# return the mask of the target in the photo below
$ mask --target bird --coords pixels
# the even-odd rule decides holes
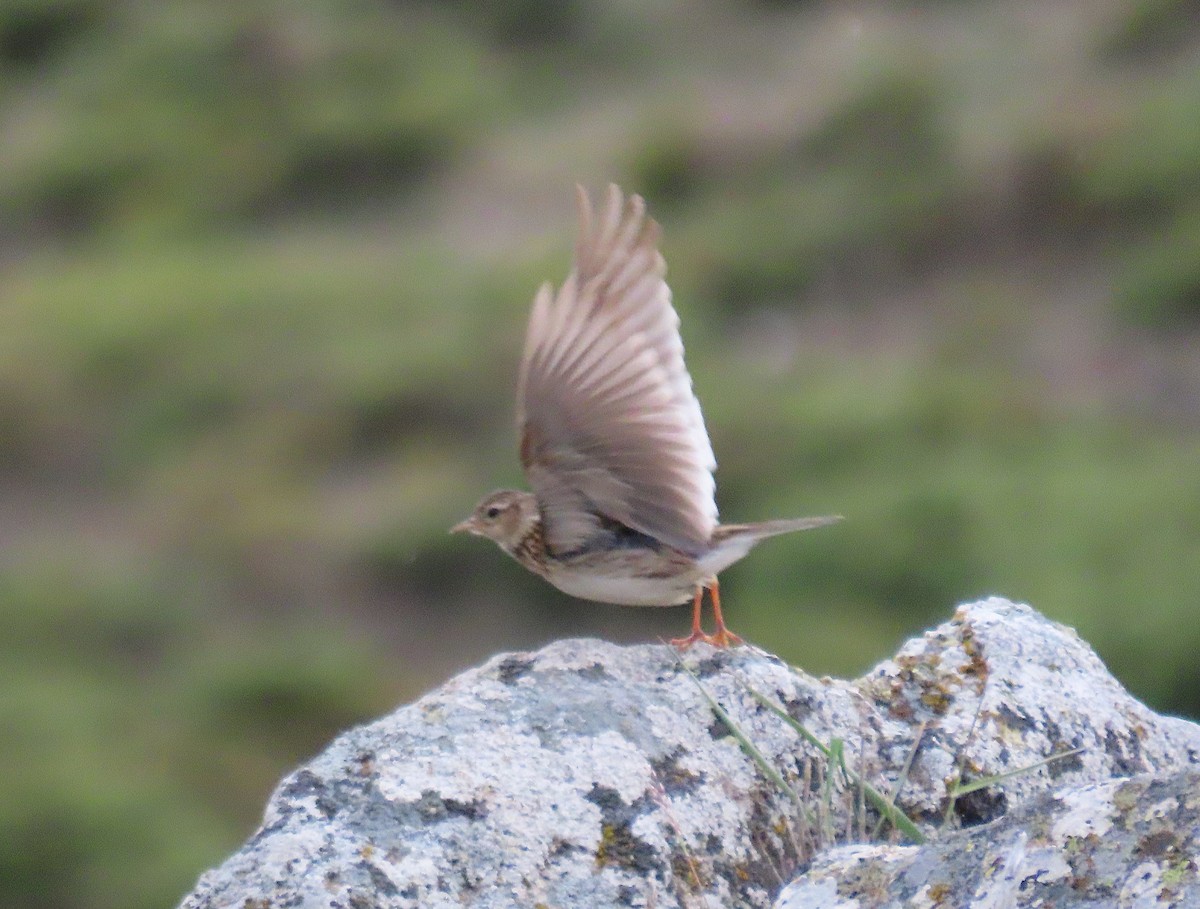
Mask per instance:
[[[724,623],[717,576],[765,538],[835,523],[838,515],[734,524],[719,524],[715,495],[715,457],[689,372],[659,244],[661,227],[647,215],[645,199],[611,184],[597,218],[585,188],[576,186],[579,232],[570,273],[557,292],[548,281],[539,288],[532,305],[517,382],[517,420],[520,459],[531,491],[504,489],[486,495],[467,518],[450,529],[489,538],[519,563],[565,593],[586,600],[630,606],[669,606],[693,603],[691,634],[670,642],[682,651],[701,641],[720,648],[743,643]],[[702,629],[704,591],[710,594],[716,630],[710,635]]]

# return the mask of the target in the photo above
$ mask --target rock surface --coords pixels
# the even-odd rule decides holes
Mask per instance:
[[[591,640],[561,641],[535,653],[502,655],[374,724],[351,730],[280,783],[259,831],[222,866],[204,875],[182,907],[600,907],[772,906],[857,906],[1035,905],[1054,889],[1053,905],[1095,905],[1083,893],[1133,906],[1152,892],[1198,901],[1196,824],[1200,726],[1155,715],[1125,692],[1078,636],[1024,606],[993,598],[961,607],[952,621],[905,645],[898,655],[855,682],[814,679],[751,647],[719,652],[700,645],[681,659],[665,645],[622,647]],[[824,743],[841,740],[845,763],[895,800],[934,840],[915,847],[879,820],[835,767],[751,692],[776,702]],[[952,801],[954,783],[1022,770]]]
[[[925,909],[969,905],[977,909],[1005,909],[1009,907],[1194,907],[1200,905],[1197,863],[1200,859],[1200,771],[1188,769],[1169,776],[1111,780],[1034,799],[1001,820],[949,834],[926,846],[860,845],[833,848],[820,855],[809,870],[782,891],[776,909]]]

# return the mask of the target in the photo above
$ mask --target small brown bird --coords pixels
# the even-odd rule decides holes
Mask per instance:
[[[721,526],[715,502],[715,458],[684,361],[679,326],[658,247],[659,225],[645,216],[645,201],[635,194],[625,201],[619,188],[611,184],[602,216],[596,224],[587,192],[577,186],[580,229],[572,271],[557,294],[545,283],[535,297],[520,369],[517,414],[521,460],[532,492],[501,490],[484,497],[471,516],[451,529],[491,538],[521,564],[569,595],[600,602],[640,606],[671,606],[693,601],[691,635],[671,642],[682,649],[702,640],[719,647],[742,642],[723,622],[717,573],[745,556],[763,538],[836,522],[838,515]],[[703,592],[710,589],[716,627],[710,636],[701,627]]]

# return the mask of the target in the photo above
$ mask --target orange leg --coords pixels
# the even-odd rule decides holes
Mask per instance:
[[[698,641],[708,641],[708,636],[703,632],[701,625],[703,592],[704,588],[698,586],[693,601],[693,614],[692,629],[690,635],[685,638],[672,639],[669,643],[681,650],[685,650]]]
[[[726,647],[744,643],[742,638],[729,630],[725,624],[723,617],[720,603],[719,584],[716,578],[714,577],[709,588],[716,624],[716,629],[713,635],[704,637],[706,641],[716,647]]]
[[[743,643],[743,639],[729,630],[725,624],[721,610],[718,581],[715,576],[707,587],[697,587],[693,602],[693,619],[691,633],[687,638],[672,639],[671,643],[682,651],[699,641],[703,641],[717,648],[723,648]],[[709,590],[716,622],[716,632],[712,635],[705,634],[701,627],[703,596],[705,588]]]

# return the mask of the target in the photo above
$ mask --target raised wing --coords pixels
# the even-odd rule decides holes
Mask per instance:
[[[569,552],[585,546],[607,517],[693,555],[707,549],[717,522],[714,479],[715,459],[684,359],[678,324],[658,247],[659,226],[645,215],[645,201],[636,194],[625,200],[616,185],[610,185],[602,216],[595,223],[588,194],[578,187],[580,230],[572,271],[557,294],[544,284],[535,300],[527,334],[519,381],[518,412],[522,464],[541,506],[547,542],[553,552]]]

